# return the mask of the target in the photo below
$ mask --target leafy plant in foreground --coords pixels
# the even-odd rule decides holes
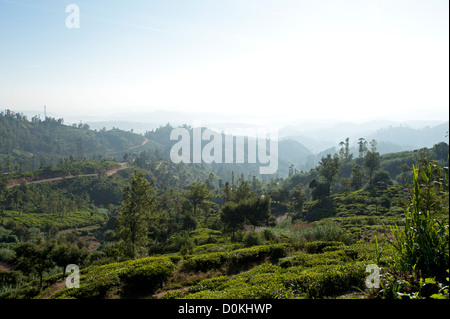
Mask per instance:
[[[410,208],[405,212],[405,225],[402,230],[396,225],[391,228],[395,238],[392,244],[396,252],[396,265],[400,271],[411,272],[415,272],[418,277],[437,277],[442,280],[445,275],[445,271],[448,269],[449,253],[449,239],[448,216],[440,216],[436,214],[432,214],[430,210],[433,204],[430,200],[432,188],[431,190],[433,168],[430,163],[427,172],[421,172],[421,176],[426,186],[426,193],[421,188],[419,182],[419,172],[413,165],[413,175],[414,191]],[[437,174],[443,174],[444,180],[448,177],[446,173],[442,168],[437,168]],[[420,210],[423,206],[422,203],[426,203],[426,211]],[[447,199],[448,197],[448,185],[442,185],[447,188]]]

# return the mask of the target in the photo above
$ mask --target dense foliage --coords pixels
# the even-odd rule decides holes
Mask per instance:
[[[31,122],[21,115],[7,111],[0,114],[0,129],[5,138],[0,139],[0,164],[4,173],[0,178],[0,298],[332,298],[355,296],[361,298],[448,298],[448,145],[442,142],[430,149],[379,155],[376,141],[359,140],[358,154],[351,154],[348,138],[340,144],[341,148],[336,154],[325,154],[309,172],[298,171],[292,164],[287,178],[273,177],[265,181],[244,166],[186,165],[172,163],[165,155],[169,145],[170,125],[145,134],[150,149],[140,149],[144,136],[118,130],[94,132],[84,125],[68,127],[61,120],[32,118]],[[80,265],[80,288],[64,288],[64,267],[69,264]],[[368,264],[380,266],[380,288],[369,288],[365,284]],[[120,152],[121,163],[107,157]]]

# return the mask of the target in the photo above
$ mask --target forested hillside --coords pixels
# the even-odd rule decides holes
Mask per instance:
[[[376,141],[359,140],[357,157],[351,152],[349,139],[343,140],[338,151],[321,155],[317,166],[305,172],[291,162],[285,161],[286,174],[263,179],[246,164],[173,164],[167,153],[174,142],[170,140],[170,124],[142,135],[117,130],[95,132],[84,126],[66,126],[60,121],[47,118],[44,122],[35,117],[30,121],[17,113],[7,112],[0,116],[2,174],[0,178],[0,298],[311,298],[448,298],[448,176],[449,146],[443,143],[413,151],[379,155]],[[65,266],[76,263],[81,272],[79,288],[65,287]],[[370,289],[366,283],[368,265],[380,266],[379,287]],[[283,147],[289,161],[303,155],[296,142],[285,142]],[[48,161],[43,164],[33,162],[35,158]]]
[[[63,119],[46,118],[42,121],[38,116],[28,119],[25,115],[8,110],[0,112],[0,171],[8,172],[25,171],[59,164],[60,160],[65,158],[75,160],[87,159],[91,160],[115,157],[120,158],[131,148],[142,144],[145,139],[140,135],[116,129],[95,131],[89,129],[88,124],[82,124],[69,126],[65,125]]]

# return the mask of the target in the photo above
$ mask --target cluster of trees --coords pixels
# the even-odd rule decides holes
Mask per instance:
[[[234,191],[226,181],[223,191],[223,199],[225,204],[221,209],[221,219],[224,224],[225,228],[231,230],[234,236],[234,231],[241,229],[244,225],[261,226],[270,226],[276,224],[270,210],[270,198],[264,195],[259,195],[252,191],[250,185],[247,181],[242,181]]]
[[[28,185],[23,181],[20,186],[13,187],[8,189],[4,189],[0,193],[0,209],[16,211],[20,213],[59,213],[63,219],[64,214],[79,209],[87,208],[89,204],[89,198],[85,195],[76,196],[76,195],[64,193],[62,190],[45,183]]]
[[[449,149],[447,144],[443,142],[436,144],[430,149],[425,148],[420,150],[381,155],[377,151],[377,142],[373,140],[368,142],[361,137],[358,141],[358,152],[356,156],[350,152],[350,142],[348,138],[340,143],[340,150],[334,154],[328,154],[322,157],[317,167],[307,172],[297,172],[291,164],[292,176],[283,181],[280,186],[271,191],[271,198],[280,207],[293,214],[293,221],[303,217],[302,212],[304,204],[310,200],[323,200],[336,193],[355,191],[365,188],[377,187],[383,189],[392,184],[409,185],[412,180],[412,164],[418,164],[425,167],[430,160],[444,167],[448,166],[448,155]],[[326,200],[322,205],[327,205]]]
[[[61,237],[47,241],[40,237],[36,242],[27,242],[21,243],[14,248],[15,255],[12,261],[16,270],[20,270],[24,274],[28,276],[38,276],[39,280],[39,290],[42,286],[44,272],[48,271],[56,267],[60,268],[62,276],[64,276],[66,265],[75,264],[82,266],[88,261],[89,255],[89,251],[85,243],[79,240],[77,236],[73,234],[67,234]]]
[[[49,166],[58,165],[60,160],[69,159],[80,161],[88,158],[93,159],[108,156],[122,156],[129,148],[142,144],[143,136],[118,129],[96,131],[90,130],[88,124],[83,124],[68,126],[64,124],[64,120],[47,117],[42,121],[37,115],[29,121],[25,115],[8,110],[0,112],[0,150],[0,171],[9,173],[32,170]]]
[[[391,183],[388,173],[382,170],[379,170],[381,162],[380,156],[376,149],[377,144],[375,140],[370,141],[370,150],[368,147],[368,143],[361,137],[358,143],[359,149],[357,158],[353,161],[353,155],[349,150],[349,137],[346,140],[340,143],[341,149],[333,155],[329,154],[321,159],[316,169],[320,177],[319,180],[315,178],[310,181],[308,186],[312,189],[312,195],[313,199],[319,199],[329,196],[332,191],[332,187],[337,180],[340,179],[340,184],[338,190],[347,191],[361,189],[366,182],[371,187],[381,184],[386,185]]]
[[[117,237],[119,241],[119,245],[124,254],[133,257],[144,254],[148,251],[150,240],[155,245],[167,243],[171,235],[191,229],[195,229],[198,224],[211,228],[218,228],[228,230],[233,233],[245,225],[262,226],[274,225],[274,218],[270,212],[270,198],[259,195],[252,191],[249,183],[243,180],[234,190],[227,181],[221,190],[221,201],[223,205],[219,210],[216,203],[212,202],[214,195],[212,190],[208,188],[206,183],[199,182],[191,184],[184,192],[170,196],[167,192],[158,197],[154,181],[149,181],[142,172],[135,171],[130,186],[124,189],[124,198],[119,210],[116,221],[117,225]]]

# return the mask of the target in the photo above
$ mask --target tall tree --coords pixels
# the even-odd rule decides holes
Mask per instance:
[[[365,158],[364,165],[367,170],[369,174],[369,185],[372,186],[373,182],[373,173],[379,168],[380,164],[380,160],[379,153],[370,151],[369,150],[366,154]]]
[[[353,156],[350,152],[349,138],[348,137],[344,140],[346,141],[341,141],[339,145],[341,146],[341,150],[340,148],[339,153],[341,160],[346,162],[351,160]]]
[[[233,196],[232,190],[228,181],[224,184],[222,198],[224,203],[226,204],[227,202],[232,200],[232,196]]]
[[[214,173],[210,172],[212,173],[209,173],[208,177],[205,182],[208,189],[212,190],[216,187],[214,185],[215,183],[216,177]]]
[[[405,185],[411,172],[411,169],[409,165],[404,163],[403,163],[399,165],[398,168],[401,172],[400,179],[401,185]]]
[[[197,207],[203,203],[211,198],[211,195],[209,190],[205,184],[203,183],[193,183],[189,188],[186,194],[186,198],[192,201],[194,217],[196,216]]]
[[[243,216],[238,208],[238,204],[237,204],[233,202],[229,201],[221,208],[220,213],[220,217],[226,228],[230,230],[234,239],[234,235],[235,231],[240,229],[243,225],[245,220]]]
[[[271,213],[270,206],[270,198],[263,196],[256,196],[256,195],[242,201],[237,205],[241,207],[242,213],[250,224],[254,226],[274,226],[274,218]]]
[[[239,202],[254,195],[254,193],[252,192],[250,184],[246,181],[242,180],[236,188],[234,192],[233,200],[236,202]]]
[[[135,171],[132,177],[131,185],[124,188],[124,199],[120,207],[117,219],[117,235],[126,252],[130,257],[135,258],[138,252],[148,244],[148,234],[149,233],[148,222],[151,216],[155,213],[156,207],[156,197],[154,194],[155,189],[153,185],[153,181],[149,182],[145,177],[142,172]]]
[[[65,273],[65,267],[70,264],[75,264],[79,265],[85,261],[89,254],[88,248],[84,247],[81,248],[74,244],[69,244],[63,243],[53,248],[51,256],[56,265],[63,269],[63,277]]]
[[[44,271],[51,269],[54,265],[54,261],[49,257],[54,246],[47,242],[42,242],[38,244],[29,242],[21,244],[14,249],[16,254],[14,264],[17,269],[21,270],[26,273],[31,274],[37,274],[39,277],[39,289],[42,289],[43,275]]]
[[[305,191],[303,185],[299,184],[292,189],[289,194],[289,208],[294,214],[293,220],[296,219],[300,218],[301,215],[303,210],[304,203],[306,202],[306,198]]]
[[[363,158],[365,157],[367,150],[368,152],[367,144],[367,140],[366,142],[364,138],[359,138],[358,143],[358,157],[362,159]]]
[[[358,190],[363,186],[364,182],[364,178],[365,176],[363,168],[359,165],[355,165],[352,169],[351,180],[351,186],[356,190]]]
[[[222,221],[225,225],[225,227],[232,231],[234,237],[234,231],[240,229],[245,224],[249,224],[255,226],[260,226],[264,225],[269,226],[274,226],[274,218],[271,214],[270,209],[270,202],[269,198],[262,196],[256,196],[255,195],[244,199],[238,203],[233,202],[229,202],[222,207],[220,215]]]
[[[339,173],[341,168],[341,164],[339,160],[339,156],[335,153],[333,157],[329,153],[326,157],[322,157],[321,161],[319,163],[319,167],[318,165],[317,170],[322,177],[324,178],[328,185],[331,185],[333,181],[337,176]]]
[[[231,182],[231,187],[234,188],[235,188],[235,176],[234,171],[232,171]]]
[[[370,143],[370,151],[373,153],[375,153],[377,148],[377,144],[376,140],[372,139]]]
[[[292,164],[289,166],[288,177],[290,177],[294,175],[294,164]]]

